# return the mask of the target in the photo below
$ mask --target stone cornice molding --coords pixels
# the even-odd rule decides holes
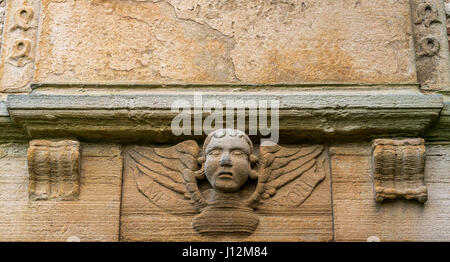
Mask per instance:
[[[424,135],[428,128],[438,119],[443,106],[442,95],[425,95],[413,89],[365,90],[316,90],[288,92],[268,91],[202,91],[203,99],[217,99],[225,105],[225,100],[266,100],[277,99],[280,103],[280,142],[291,142],[301,140],[324,140],[331,139],[368,140],[379,137],[416,137]],[[179,113],[171,111],[171,104],[178,99],[184,99],[194,105],[194,90],[175,91],[171,90],[150,90],[142,94],[125,94],[103,95],[60,94],[56,95],[44,94],[18,95],[9,95],[3,109],[13,121],[10,125],[17,125],[23,128],[29,139],[44,138],[76,138],[82,141],[96,141],[129,143],[134,142],[164,143],[180,141],[185,138],[172,135],[170,128],[172,119]],[[201,135],[194,139],[202,139]]]

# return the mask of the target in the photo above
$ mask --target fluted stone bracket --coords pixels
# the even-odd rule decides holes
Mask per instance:
[[[29,200],[77,200],[79,195],[80,181],[80,142],[73,140],[63,140],[59,141],[43,140],[31,140],[28,149],[29,184]]]
[[[424,140],[420,138],[412,139],[377,139],[373,141],[372,148],[372,168],[375,191],[375,198],[377,202],[382,202],[385,200],[403,198],[409,200],[416,200],[421,203],[426,202],[428,197],[427,188],[424,183],[424,173],[426,154],[426,150]]]

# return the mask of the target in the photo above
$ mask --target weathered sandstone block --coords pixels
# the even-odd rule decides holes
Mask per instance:
[[[122,159],[120,149],[117,145],[109,144],[83,144],[81,152],[80,189],[79,199],[75,201],[61,201],[54,199],[49,200],[31,201],[28,196],[29,178],[27,163],[27,144],[0,144],[0,241],[119,241],[119,224],[122,172]]]
[[[449,157],[450,145],[427,144],[427,157],[425,167],[425,184],[428,189],[428,201],[423,204],[419,204],[415,201],[409,201],[402,199],[378,203],[374,199],[373,179],[371,173],[371,145],[365,143],[332,145],[330,151],[333,185],[333,201],[335,237],[335,241],[367,241],[369,237],[376,237],[382,241],[450,241],[449,211],[450,201],[449,173],[450,167],[450,161]]]
[[[129,83],[166,84],[261,84],[342,83],[412,83],[416,81],[409,1],[364,0],[322,1],[272,1],[260,0],[256,1],[236,0],[231,1],[179,0],[151,1],[55,0],[42,0],[38,57],[33,81],[37,83]]]

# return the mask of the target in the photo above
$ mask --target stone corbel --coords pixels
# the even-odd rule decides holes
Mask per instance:
[[[29,183],[29,200],[77,200],[79,195],[80,179],[80,142],[73,140],[31,140],[29,146],[28,153]]]
[[[378,203],[388,199],[392,199],[403,198],[409,200],[416,200],[422,203],[426,202],[428,197],[427,188],[424,183],[424,173],[426,154],[424,140],[420,138],[414,139],[377,139],[373,141],[372,148],[372,168],[375,191],[375,198]]]

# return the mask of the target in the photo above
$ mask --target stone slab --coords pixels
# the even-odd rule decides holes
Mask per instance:
[[[71,241],[75,240],[86,241],[118,241],[122,170],[122,161],[120,148],[116,145],[108,144],[82,144],[80,201],[29,201],[28,196],[27,144],[0,144],[0,205],[0,241]]]
[[[265,100],[269,102],[273,99],[280,102],[279,116],[280,138],[295,140],[304,139],[335,139],[339,138],[360,139],[369,139],[379,136],[419,136],[437,119],[442,108],[442,95],[425,95],[413,90],[398,91],[385,89],[368,91],[358,90],[349,91],[341,90],[328,91],[318,90],[293,92],[261,90],[245,91],[218,91],[212,90],[204,90],[202,100],[216,99],[225,106],[227,100],[258,101]],[[31,137],[74,137],[91,141],[150,142],[165,143],[184,140],[185,136],[175,137],[171,131],[171,121],[180,111],[171,111],[172,103],[181,99],[189,102],[193,110],[195,91],[185,91],[181,93],[179,89],[165,90],[151,90],[147,92],[134,95],[125,95],[121,93],[106,95],[100,93],[92,96],[84,95],[8,95],[8,108],[13,120],[25,129]],[[197,136],[193,138],[201,140],[202,136]],[[192,109],[191,115],[195,115]]]
[[[40,14],[38,52],[33,83],[96,83],[197,84],[274,84],[321,83],[417,83],[409,0],[386,1],[382,0],[341,0],[272,1],[260,0],[255,1],[157,0],[96,1],[85,0],[43,0]]]

